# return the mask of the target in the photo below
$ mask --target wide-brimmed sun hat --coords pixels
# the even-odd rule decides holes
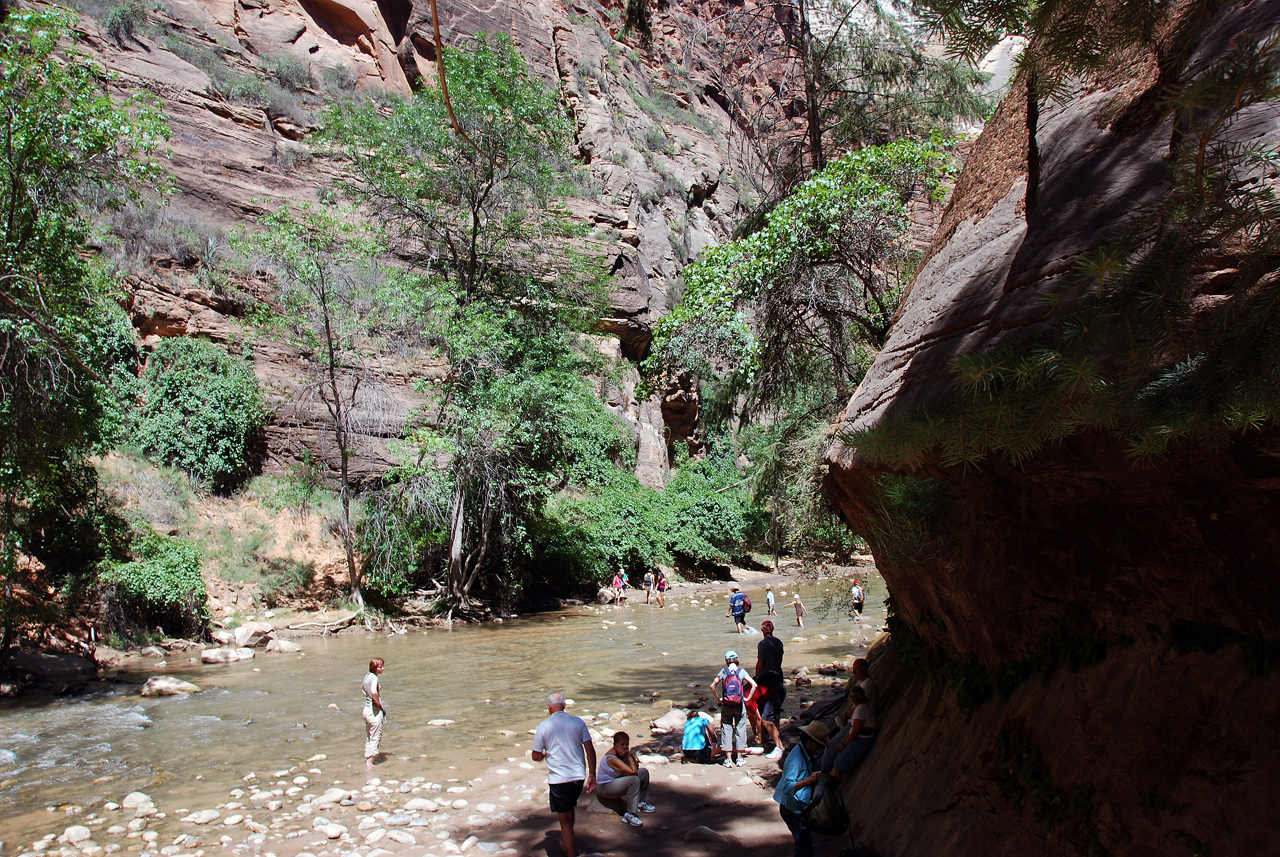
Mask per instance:
[[[823,746],[827,746],[829,742],[829,733],[827,728],[822,722],[814,721],[800,728],[800,732],[816,741]]]

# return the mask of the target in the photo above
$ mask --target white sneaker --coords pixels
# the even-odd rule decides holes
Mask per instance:
[[[740,756],[735,763],[737,767],[746,766],[747,762],[746,758]]]
[[[624,822],[635,827],[641,827],[643,824],[642,819],[628,812],[623,815]]]
[[[651,813],[656,812],[657,808],[656,806],[650,803],[646,802],[640,802],[639,807],[640,811],[646,813]]]
[[[782,748],[777,746],[775,748],[764,756],[766,759],[775,760],[781,758],[782,754]]]
[[[734,767],[734,762],[730,758],[726,758],[723,763],[723,767],[730,768]]]

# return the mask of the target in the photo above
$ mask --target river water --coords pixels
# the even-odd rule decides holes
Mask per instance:
[[[128,676],[88,696],[39,702],[12,700],[0,704],[0,836],[6,853],[72,823],[66,805],[94,808],[137,789],[149,793],[163,812],[213,806],[249,772],[270,772],[324,753],[326,777],[363,779],[360,682],[373,655],[386,659],[382,696],[390,713],[381,746],[387,757],[375,770],[378,777],[465,781],[496,762],[523,756],[530,745],[529,731],[546,715],[543,699],[552,690],[566,693],[577,715],[627,712],[633,735],[647,736],[647,719],[705,694],[727,648],[737,649],[746,668],[754,665],[757,636],[739,637],[724,614],[727,586],[679,587],[668,595],[667,610],[643,605],[643,596],[622,608],[589,606],[486,625],[385,636],[369,634],[303,639],[304,655],[260,655],[253,660],[217,666],[171,661],[166,668]],[[880,595],[868,599],[868,621],[856,626],[845,613],[848,587],[842,579],[799,582],[798,589],[810,611],[804,632],[796,628],[790,597],[797,585],[779,580],[778,636],[787,643],[786,667],[845,660],[862,651],[884,619]],[[136,687],[157,671],[194,682],[204,690],[186,697],[142,698]],[[763,584],[743,584],[753,601],[752,626],[765,620]],[[428,726],[435,718],[455,721],[447,726]],[[876,576],[873,592],[883,594],[883,585]],[[800,701],[793,690],[787,713]]]

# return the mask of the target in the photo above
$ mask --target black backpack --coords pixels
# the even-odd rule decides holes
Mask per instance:
[[[800,813],[803,824],[812,831],[829,836],[843,835],[848,828],[850,819],[839,791],[839,783],[826,773],[820,773],[814,789],[813,797]]]

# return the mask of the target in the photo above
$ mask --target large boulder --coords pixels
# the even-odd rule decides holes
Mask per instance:
[[[602,587],[598,590],[597,599],[597,603],[602,604],[610,604],[615,602],[616,598],[616,593],[612,588],[606,587]]]
[[[201,688],[194,684],[171,676],[164,675],[150,677],[142,688],[140,694],[145,697],[185,695],[200,692]]]
[[[207,664],[225,664],[253,658],[254,654],[253,650],[248,648],[240,648],[223,647],[202,650],[201,661]]]
[[[680,709],[673,709],[652,722],[652,730],[655,732],[669,732],[683,729],[687,719],[687,713]]]
[[[251,648],[265,646],[272,637],[275,630],[271,624],[263,621],[250,621],[234,629],[234,642],[237,647],[247,647]]]
[[[288,640],[273,638],[266,643],[265,651],[272,653],[297,653],[303,651],[302,646],[295,642]]]

